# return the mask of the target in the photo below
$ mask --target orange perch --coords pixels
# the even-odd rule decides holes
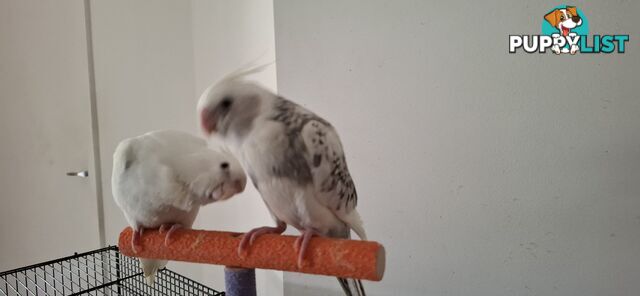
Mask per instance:
[[[137,254],[131,249],[132,229],[127,227],[121,233],[119,239],[119,248],[121,253],[128,256],[212,264],[234,267],[269,269],[378,281],[382,279],[385,267],[385,250],[383,246],[376,242],[315,237],[310,240],[302,269],[297,267],[297,253],[294,249],[295,236],[267,234],[258,237],[245,254],[239,256],[237,252],[239,243],[243,234],[230,232],[195,230],[185,230],[181,229],[172,234],[170,245],[164,246],[165,235],[155,230],[147,230],[140,239],[141,243]]]

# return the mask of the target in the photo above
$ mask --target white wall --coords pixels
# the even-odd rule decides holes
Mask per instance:
[[[577,4],[589,17],[591,33],[627,33],[632,35],[627,54],[566,56],[507,54],[508,34],[539,34],[543,14],[552,8],[552,4],[511,1],[337,1],[276,0],[275,9],[279,93],[318,112],[335,125],[341,135],[360,198],[358,206],[370,238],[387,246],[387,271],[382,283],[365,282],[369,295],[637,295],[640,290],[640,122],[639,77],[640,59],[634,39],[640,31],[638,0]],[[333,278],[285,273],[285,295],[336,295],[339,287]]]
[[[194,81],[191,27],[191,8],[189,2],[167,1],[91,1],[91,8],[98,118],[100,142],[105,219],[106,244],[117,245],[118,234],[127,225],[126,220],[113,200],[111,189],[112,154],[120,140],[125,138],[139,135],[152,130],[163,129],[172,129],[196,132],[194,105],[197,99],[193,86]],[[178,263],[168,266],[195,279],[200,279],[201,269],[197,265]],[[222,284],[218,281],[216,288],[220,288]]]
[[[263,56],[264,61],[275,60],[272,1],[252,0],[248,1],[92,1],[93,32],[100,141],[102,156],[106,239],[109,244],[115,244],[119,233],[126,225],[124,218],[113,201],[110,184],[113,151],[120,140],[156,129],[174,129],[187,131],[197,135],[201,135],[195,110],[198,97],[207,86],[247,62]],[[241,231],[273,222],[252,186],[248,186],[246,192],[228,201],[203,208],[193,228]],[[172,262],[168,267],[219,290],[224,289],[223,267]],[[258,290],[264,295],[282,295],[282,272],[258,271]],[[269,87],[275,89],[275,67],[271,67],[258,78]]]
[[[275,44],[273,12],[273,4],[272,0],[230,1],[219,1],[199,0],[192,2],[192,14],[194,49],[195,93],[199,95],[210,85],[226,74],[246,63],[260,58],[261,62],[275,61]],[[256,227],[274,224],[259,195],[252,185],[248,185],[244,193],[223,203],[203,208],[199,215],[198,222],[203,228],[244,232]],[[282,271],[256,270],[257,289],[258,295],[282,295],[283,286]],[[271,89],[276,90],[276,70],[275,65],[252,77]],[[203,266],[203,282],[215,284],[212,279],[220,279],[223,275],[223,269],[216,266]]]

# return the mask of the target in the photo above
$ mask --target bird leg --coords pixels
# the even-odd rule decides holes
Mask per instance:
[[[319,236],[319,233],[312,229],[306,229],[302,231],[300,236],[295,240],[294,244],[294,248],[298,253],[298,260],[297,262],[298,268],[302,268],[303,263],[304,259],[310,240],[313,236]]]
[[[137,253],[138,251],[137,246],[141,245],[140,240],[144,232],[144,228],[142,227],[141,227],[136,230],[137,229],[134,229],[131,242],[131,246],[134,253]]]
[[[261,235],[270,233],[277,234],[281,234],[285,231],[287,226],[286,223],[279,221],[276,227],[265,226],[253,229],[246,233],[243,237],[239,245],[238,250],[238,255],[240,255],[243,251],[247,249],[248,246],[252,245],[255,240]]]
[[[165,246],[168,246],[171,240],[171,235],[178,229],[182,228],[181,224],[176,223],[174,224],[162,224],[159,229],[159,231],[162,235],[166,230],[165,240],[164,242]]]

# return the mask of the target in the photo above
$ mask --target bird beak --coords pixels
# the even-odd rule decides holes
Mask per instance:
[[[235,180],[233,184],[236,191],[236,193],[240,193],[244,191],[246,183],[241,180]]]
[[[209,110],[210,109],[204,108],[201,112],[200,116],[201,120],[201,126],[206,135],[210,135],[216,132],[216,126],[217,120]]]

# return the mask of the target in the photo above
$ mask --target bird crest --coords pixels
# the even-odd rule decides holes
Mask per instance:
[[[221,82],[227,82],[239,80],[245,77],[253,74],[262,72],[265,69],[275,63],[275,60],[264,64],[256,65],[252,62],[242,66],[238,69],[224,76],[221,80]]]

